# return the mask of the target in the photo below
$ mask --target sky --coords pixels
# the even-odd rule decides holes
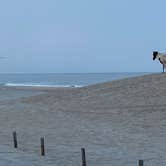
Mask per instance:
[[[152,51],[156,50],[162,52],[166,52],[166,23],[165,19],[166,9],[166,0],[78,0],[6,0],[4,1],[0,0],[0,57],[7,57],[0,60],[0,73],[61,73],[118,72],[161,72],[162,68],[158,61],[152,61]]]

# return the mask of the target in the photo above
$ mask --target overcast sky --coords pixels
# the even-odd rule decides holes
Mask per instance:
[[[158,50],[162,52],[166,52],[166,0],[77,0],[5,0],[0,2],[0,56],[8,57],[4,59],[0,59],[0,73],[7,73],[23,72],[30,73],[42,73],[91,72],[118,72],[161,71],[160,63],[152,61],[152,50]]]

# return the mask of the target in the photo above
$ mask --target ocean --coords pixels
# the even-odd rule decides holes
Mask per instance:
[[[0,85],[3,86],[35,86],[54,87],[81,87],[98,83],[100,83],[115,80],[131,77],[144,75],[149,73],[72,73],[70,74],[0,74]]]

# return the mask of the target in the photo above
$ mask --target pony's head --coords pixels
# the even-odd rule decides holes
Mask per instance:
[[[158,54],[158,51],[153,51],[153,60],[155,60]]]

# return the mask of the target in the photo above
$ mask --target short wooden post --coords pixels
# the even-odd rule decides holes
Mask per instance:
[[[86,162],[86,158],[85,149],[83,148],[81,148],[82,160],[82,166],[86,166],[87,165]]]
[[[165,64],[163,64],[163,74],[165,71],[164,72]]]
[[[17,135],[17,134],[14,130],[13,135],[14,148],[18,148]]]
[[[144,161],[143,160],[139,160],[139,166],[143,166],[144,165]]]
[[[43,136],[40,140],[41,144],[41,156],[45,156],[45,147],[44,142],[44,138]]]

